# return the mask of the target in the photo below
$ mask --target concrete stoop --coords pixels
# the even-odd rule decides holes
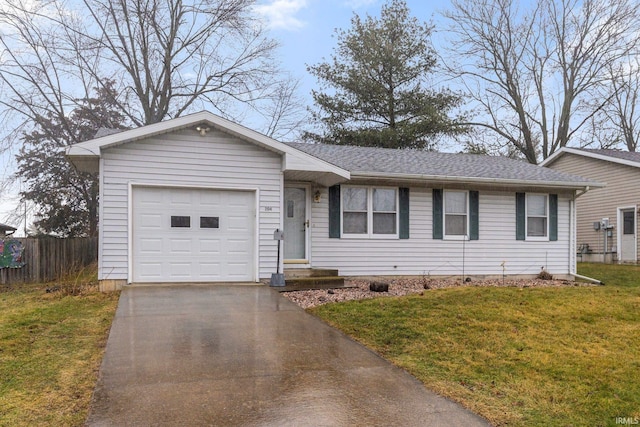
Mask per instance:
[[[344,278],[338,275],[338,270],[326,269],[284,269],[285,281],[285,286],[277,288],[281,292],[304,290],[326,289],[345,288],[345,283]]]

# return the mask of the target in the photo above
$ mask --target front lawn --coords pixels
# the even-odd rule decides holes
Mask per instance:
[[[309,310],[420,379],[428,388],[459,402],[498,426],[614,426],[640,419],[640,267],[593,264],[581,264],[579,274],[604,280],[606,286],[553,288],[480,288],[468,287],[425,291],[422,296],[365,300],[319,306]]]
[[[87,286],[84,282],[80,285],[72,284],[62,285],[54,283],[45,284],[0,286],[0,426],[29,426],[40,425],[63,426],[80,426],[84,424],[107,337],[117,303],[118,293],[103,294],[97,291],[95,284]]]

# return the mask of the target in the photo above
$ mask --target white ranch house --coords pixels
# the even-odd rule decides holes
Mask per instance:
[[[344,146],[282,143],[205,111],[152,125],[105,136],[71,146],[66,155],[80,169],[100,172],[99,279],[103,290],[116,289],[128,284],[167,282],[255,282],[269,278],[276,271],[277,251],[274,230],[285,230],[280,268],[336,268],[341,276],[376,275],[489,276],[506,275],[528,277],[536,276],[543,267],[556,277],[570,277],[576,273],[576,197],[601,184],[580,177],[510,159],[468,154],[453,154]]]

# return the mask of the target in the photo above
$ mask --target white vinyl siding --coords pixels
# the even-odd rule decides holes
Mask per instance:
[[[423,187],[410,187],[410,238],[406,240],[362,237],[363,238],[335,239],[328,237],[328,195],[325,188],[319,203],[312,203],[312,267],[317,268],[337,268],[340,274],[345,276],[362,275],[461,275],[464,269],[465,275],[502,275],[501,263],[505,263],[506,273],[512,275],[537,275],[543,265],[551,274],[568,274],[570,270],[569,221],[570,198],[564,195],[558,196],[558,242],[518,241],[514,239],[516,223],[514,192],[481,191],[479,210],[481,240],[438,240],[432,238],[432,189]]]
[[[275,270],[277,253],[273,238],[273,231],[281,226],[280,215],[282,179],[282,160],[280,155],[212,129],[204,138],[191,128],[110,148],[102,152],[100,217],[102,242],[99,257],[99,280],[128,280],[128,221],[129,185],[162,185],[187,188],[236,189],[256,191],[259,196],[257,211],[259,218],[258,242],[259,276],[266,279]]]

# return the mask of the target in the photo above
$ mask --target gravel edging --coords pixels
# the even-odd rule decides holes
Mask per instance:
[[[385,297],[412,295],[418,295],[430,290],[458,287],[514,287],[521,288],[544,287],[593,286],[592,284],[565,280],[550,280],[532,279],[528,280],[518,279],[489,279],[477,280],[461,283],[460,279],[434,279],[418,277],[419,278],[383,279],[374,281],[389,284],[389,292],[373,292],[369,290],[370,280],[358,279],[345,279],[345,288],[317,290],[310,290],[285,292],[281,294],[304,309],[310,308],[329,303]]]

